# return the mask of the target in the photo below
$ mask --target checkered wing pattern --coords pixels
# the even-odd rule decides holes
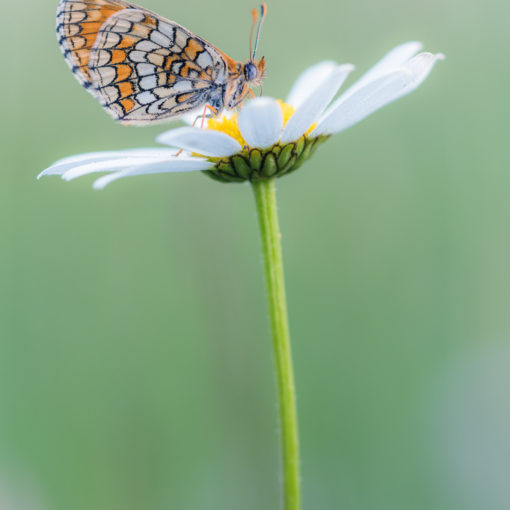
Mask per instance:
[[[143,10],[132,9],[119,11],[110,17],[104,24],[99,33],[90,58],[89,67],[96,93],[113,117],[127,124],[143,124],[164,121],[218,100],[224,96],[222,87],[227,79],[226,63],[215,48],[177,24],[147,13]]]
[[[222,110],[229,68],[232,64],[231,60],[209,43],[193,34],[174,22],[166,20],[147,10],[122,1],[92,0],[61,0],[57,17],[57,28],[63,53],[75,76],[95,96],[99,99],[106,110],[117,120],[125,124],[143,125],[167,120],[208,104]]]
[[[132,5],[120,0],[61,0],[58,5],[56,23],[57,36],[61,50],[74,75],[84,87],[93,93],[89,65],[91,51],[101,27],[110,16],[120,10],[132,8]]]

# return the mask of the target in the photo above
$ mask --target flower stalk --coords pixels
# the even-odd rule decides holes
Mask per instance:
[[[265,271],[277,384],[281,441],[283,484],[284,510],[301,510],[300,486],[299,447],[296,399],[285,289],[283,265],[277,209],[275,183],[275,178],[252,182],[261,236]]]

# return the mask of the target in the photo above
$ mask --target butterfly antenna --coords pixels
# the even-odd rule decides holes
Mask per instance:
[[[251,59],[252,53],[252,45],[253,35],[254,29],[258,19],[258,13],[256,9],[252,9],[252,25],[250,30],[249,43],[249,54]]]
[[[254,61],[257,50],[260,38],[261,30],[262,25],[267,13],[267,7],[266,3],[262,3],[260,9],[260,20],[258,25],[257,30],[255,41],[255,45],[252,49],[252,40],[254,28],[258,18],[258,14],[256,9],[252,9],[252,17],[253,21],[252,26],[250,32],[250,59]]]

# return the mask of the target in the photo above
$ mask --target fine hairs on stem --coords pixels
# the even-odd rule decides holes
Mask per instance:
[[[252,183],[255,199],[262,244],[272,336],[272,341],[277,383],[281,442],[283,481],[284,510],[301,510],[300,484],[299,449],[296,397],[292,361],[283,268],[283,264],[276,201],[275,178]]]

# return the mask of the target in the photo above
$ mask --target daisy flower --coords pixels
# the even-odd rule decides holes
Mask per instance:
[[[296,399],[284,278],[275,184],[275,178],[291,173],[310,157],[319,145],[332,136],[352,126],[382,107],[411,92],[424,81],[442,54],[418,53],[423,45],[417,42],[409,42],[393,49],[339,97],[335,99],[340,88],[354,68],[351,64],[340,65],[331,61],[321,62],[311,67],[298,77],[285,102],[268,97],[260,97],[249,101],[235,113],[224,112],[221,116],[203,122],[203,128],[189,126],[172,129],[160,135],[156,141],[170,148],[148,148],[83,154],[60,160],[39,175],[60,175],[65,181],[101,171],[107,173],[94,181],[94,189],[101,189],[114,181],[125,177],[161,173],[200,171],[221,182],[250,182],[253,189],[262,245],[278,394],[282,468],[282,488],[285,510],[300,510],[300,470]]]
[[[285,102],[268,97],[260,97],[247,102],[238,113],[230,114],[226,112],[218,118],[212,118],[205,122],[204,129],[190,126],[172,129],[158,136],[157,142],[173,148],[151,148],[89,153],[69,157],[56,162],[38,176],[59,175],[66,181],[93,173],[108,172],[94,182],[94,189],[101,189],[119,178],[160,173],[203,171],[211,177],[222,182],[256,181],[284,175],[296,170],[314,151],[321,142],[357,123],[380,108],[413,91],[424,81],[437,61],[444,58],[443,54],[418,53],[423,45],[418,42],[408,42],[393,49],[340,96],[334,99],[343,83],[354,68],[351,64],[339,65],[331,61],[321,62],[309,68],[298,77]]]

